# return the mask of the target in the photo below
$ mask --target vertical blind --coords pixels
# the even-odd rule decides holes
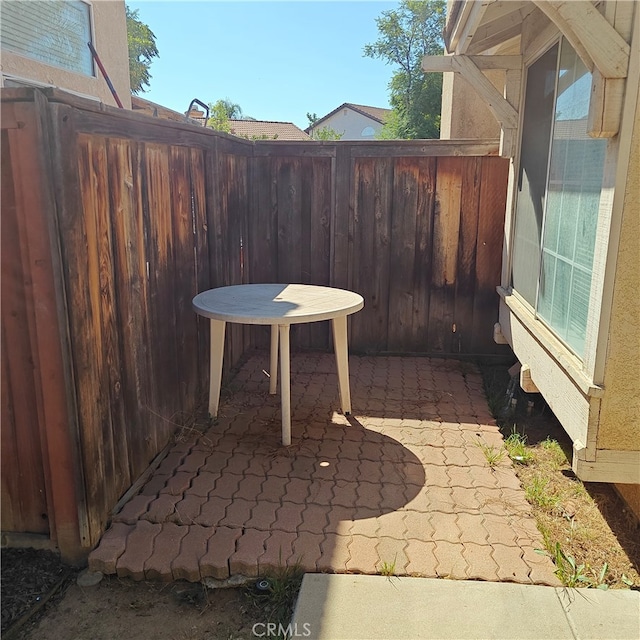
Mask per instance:
[[[90,76],[94,75],[93,61],[87,43],[91,41],[91,18],[89,5],[79,0],[3,0],[2,5],[0,36],[2,48],[39,61],[68,70]]]

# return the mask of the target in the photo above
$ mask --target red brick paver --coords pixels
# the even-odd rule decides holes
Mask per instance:
[[[236,391],[221,404],[220,419],[205,433],[177,443],[141,491],[122,508],[89,559],[90,569],[141,579],[224,579],[234,575],[256,576],[289,565],[312,571],[379,573],[384,570],[402,575],[512,581],[558,585],[550,558],[535,552],[544,545],[517,477],[508,459],[490,469],[478,443],[500,448],[503,438],[489,414],[479,372],[454,361],[395,357],[350,357],[353,416],[340,415],[334,357],[326,354],[293,354],[292,359],[292,446],[284,449],[280,441],[280,399],[268,394],[268,380],[261,371],[268,368],[268,353],[252,356],[236,374]]]

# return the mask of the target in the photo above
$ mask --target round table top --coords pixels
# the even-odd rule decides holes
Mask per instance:
[[[335,288],[312,285],[294,284],[246,284],[216,288],[202,292],[194,297],[192,304],[194,309],[199,315],[218,320],[247,324],[291,324],[326,320],[354,313],[363,308],[364,300],[359,294],[349,291]]]

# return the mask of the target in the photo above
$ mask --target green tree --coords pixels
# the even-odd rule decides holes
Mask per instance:
[[[442,74],[424,73],[421,68],[422,56],[442,54],[444,47],[442,34],[444,28],[446,4],[444,0],[401,0],[398,9],[384,11],[376,21],[380,37],[375,42],[364,47],[364,56],[383,60],[398,67],[389,84],[392,113],[377,137],[385,139],[397,138],[414,139],[439,137],[442,84]]]
[[[216,130],[229,133],[231,130],[229,120],[234,119],[243,119],[243,111],[239,104],[233,102],[228,98],[224,99],[220,99],[214,103],[209,103],[210,115],[207,126]],[[246,119],[254,119],[247,116]]]
[[[149,70],[153,58],[159,57],[154,34],[149,27],[138,18],[138,10],[131,11],[125,4],[129,57],[130,86],[132,93],[137,94],[145,91],[145,87],[149,87],[151,77]]]

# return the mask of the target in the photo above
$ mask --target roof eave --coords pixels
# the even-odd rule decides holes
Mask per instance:
[[[451,6],[447,19],[444,32],[445,45],[448,52],[451,53],[461,54],[465,53],[481,21],[488,6],[496,0],[455,0]]]

